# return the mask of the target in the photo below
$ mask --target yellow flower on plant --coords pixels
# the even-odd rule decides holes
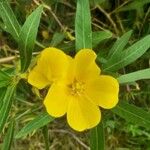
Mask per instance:
[[[101,112],[99,106],[103,108],[108,109],[113,108],[118,102],[118,98],[119,86],[118,81],[114,78],[110,76],[106,75],[101,75],[101,70],[97,65],[95,61],[96,55],[94,51],[90,49],[82,49],[76,54],[74,58],[70,57],[60,50],[55,48],[47,48],[42,51],[37,63],[37,64],[29,74],[28,78],[28,82],[34,86],[40,89],[44,88],[48,85],[51,85],[47,94],[44,100],[44,104],[48,113],[52,116],[56,117],[60,117],[66,114],[68,123],[72,128],[78,131],[82,131],[96,126],[100,122],[101,118]]]

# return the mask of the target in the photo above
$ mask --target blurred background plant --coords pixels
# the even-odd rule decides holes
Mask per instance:
[[[6,110],[7,106],[11,108],[7,122],[0,136],[0,147],[7,149],[9,149],[10,143],[12,142],[12,150],[40,150],[45,149],[45,145],[49,144],[51,150],[78,150],[90,149],[89,136],[90,132],[78,133],[71,130],[66,123],[63,118],[55,120],[43,128],[38,129],[39,127],[32,129],[30,133],[20,138],[16,138],[12,141],[10,137],[17,134],[25,125],[39,115],[44,109],[42,105],[42,98],[45,94],[45,90],[39,92],[28,84],[25,80],[21,79],[17,87],[15,96],[13,95],[14,87],[12,86],[9,90],[4,87],[9,84],[18,82],[18,78],[23,78],[23,75],[20,76],[19,71],[19,54],[17,40],[14,40],[13,33],[9,34],[8,28],[5,23],[5,16],[1,13],[4,12],[3,6],[4,7],[2,0],[1,0],[0,5],[0,87],[0,109]],[[108,57],[109,51],[117,39],[126,33],[126,41],[125,45],[129,46],[149,34],[150,34],[150,0],[116,0],[112,1],[108,0],[90,0],[90,4],[92,27],[94,34],[92,43],[95,51],[97,52],[98,56],[97,61],[99,65],[104,64]],[[27,18],[40,4],[44,4],[44,10],[43,10],[37,35],[33,55],[36,56],[44,47],[53,46],[60,48],[70,55],[74,55],[75,51],[75,22],[76,2],[72,0],[8,0],[9,3],[19,23],[18,25],[18,30],[20,30],[19,24],[22,26]],[[150,150],[150,129],[139,125],[132,120],[128,122],[128,118],[132,112],[127,112],[126,121],[117,115],[113,114],[113,110],[108,112],[103,111],[104,116],[103,125],[104,123],[106,150]],[[139,107],[146,111],[150,115],[150,80],[142,80],[121,86],[120,100],[124,100],[135,106]],[[118,71],[118,75],[113,73],[117,78],[119,74],[125,74],[150,67],[150,51],[146,51],[140,58],[129,65],[124,67]],[[4,99],[9,100],[13,96],[15,97],[13,103],[11,101],[3,108]],[[36,61],[36,57],[33,57],[31,65]],[[49,129],[49,135],[45,134],[45,129]],[[100,35],[95,31],[103,31]],[[49,139],[49,143],[45,143],[45,139]],[[150,119],[147,119],[147,124],[150,124]],[[150,79],[149,69],[147,75]],[[131,37],[130,29],[133,32]],[[15,130],[12,128],[15,124]],[[6,142],[5,138],[10,140]],[[127,105],[125,108],[131,107]],[[49,118],[47,122],[50,122]],[[7,9],[8,12],[11,11]],[[1,115],[3,114],[1,110]]]

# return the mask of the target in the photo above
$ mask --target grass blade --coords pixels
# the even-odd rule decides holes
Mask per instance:
[[[119,83],[122,84],[133,82],[134,82],[138,80],[146,79],[150,79],[150,68],[146,69],[145,69],[134,72],[128,74],[122,75],[118,78]]]
[[[133,62],[143,55],[150,47],[150,35],[148,35],[146,36],[142,39],[131,46],[116,56],[115,59],[111,59],[108,63],[104,64],[103,67],[104,68],[103,71],[117,71],[117,70],[126,66]]]
[[[0,133],[1,133],[6,122],[11,108],[12,103],[15,90],[16,86],[15,85],[12,85],[8,86],[8,87],[6,91],[5,95],[3,99],[3,104],[0,110],[0,117],[1,115],[0,120]]]
[[[45,150],[49,150],[49,136],[48,129],[47,125],[43,127],[43,133],[45,144]]]
[[[149,113],[145,111],[141,108],[135,106],[127,103],[128,102],[122,101],[114,108],[110,110],[112,110],[112,112],[113,112],[122,118],[129,122],[131,122],[140,126],[147,127],[145,128],[150,128],[150,117]]]
[[[55,33],[54,34],[51,41],[50,45],[54,47],[61,43],[65,37],[66,36],[62,33],[57,32]]]
[[[90,142],[90,146],[91,150],[105,150],[105,138],[103,125],[102,121],[98,126],[93,129],[91,129]]]
[[[109,31],[96,31],[98,32],[93,32],[92,35],[92,46],[95,47],[102,41],[104,40],[112,37],[112,33]]]
[[[10,6],[8,2],[6,1],[2,1],[4,2],[0,2],[0,16],[2,19],[6,27],[7,32],[9,32],[17,42],[19,37],[20,26]]]
[[[2,150],[10,150],[12,141],[13,140],[14,130],[14,122],[12,121],[8,128],[7,134],[5,135],[4,142],[2,146]]]
[[[1,110],[3,103],[3,99],[5,95],[7,89],[5,88],[0,88],[0,110]]]
[[[4,23],[4,25],[1,25],[0,23],[0,27],[5,31],[11,34],[14,39],[18,42],[19,38],[19,34],[21,29],[21,27],[12,9],[7,1],[8,0],[1,0],[0,3],[0,16],[2,19]],[[41,44],[37,41],[36,40],[36,45],[37,45],[42,48],[45,48],[45,46]],[[6,25],[6,29],[5,27]]]
[[[112,58],[113,60],[124,48],[128,42],[130,37],[131,37],[132,31],[133,30],[126,32],[125,34],[116,41],[112,47],[109,52],[108,57],[110,60],[110,62]]]
[[[24,72],[26,71],[31,61],[32,55],[32,50],[33,50],[36,38],[39,24],[40,23],[40,19],[43,8],[43,6],[39,6],[35,11],[34,10],[30,16],[29,15],[23,26],[21,29],[19,36],[19,43],[18,41],[20,54],[21,62],[21,71]]]
[[[83,48],[92,48],[92,37],[91,20],[90,9],[89,4],[89,0],[77,0],[77,6],[75,22],[75,32],[76,42],[75,40],[76,50],[78,51]]]
[[[20,138],[27,135],[28,134],[34,131],[35,130],[36,130],[46,125],[50,122],[54,120],[54,118],[53,118],[48,114],[46,112],[44,113],[43,113],[38,116],[33,120],[31,121],[18,132],[15,138]]]
[[[4,87],[8,85],[10,83],[11,79],[6,73],[0,70],[0,88]]]

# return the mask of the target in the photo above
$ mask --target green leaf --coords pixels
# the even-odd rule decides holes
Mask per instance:
[[[39,24],[40,23],[40,19],[43,8],[43,6],[39,6],[35,11],[34,10],[30,16],[29,15],[25,22],[22,28],[21,29],[19,36],[19,43],[18,41],[20,54],[21,62],[21,71],[24,72],[26,71],[31,61],[32,55],[32,50],[33,50],[36,38]]]
[[[92,35],[92,46],[95,47],[102,41],[104,40],[112,37],[112,33],[109,31],[96,31],[98,32],[93,32]]]
[[[1,0],[0,5],[0,16],[2,19],[4,23],[5,24],[1,24],[0,22],[0,27],[7,32],[11,34],[14,39],[18,42],[19,38],[19,34],[21,29],[21,27],[15,15],[8,2],[6,1],[8,0]],[[37,41],[36,40],[36,45],[37,45],[42,48],[45,48],[45,46],[40,43]]]
[[[62,41],[65,37],[65,35],[61,33],[56,32],[53,36],[52,40],[50,44],[52,46],[56,46],[60,43],[62,42]]]
[[[107,63],[103,65],[103,71],[117,71],[117,70],[126,66],[138,59],[140,57],[149,49],[150,45],[150,35],[145,36],[143,39],[142,39],[131,46],[116,56],[114,60],[114,58],[110,60],[109,59]]]
[[[16,85],[12,85],[8,86],[8,87],[6,91],[5,95],[3,99],[3,104],[0,110],[0,117],[1,115],[0,120],[0,133],[1,133],[6,122],[9,115],[10,110],[12,105],[13,98],[16,87]]]
[[[43,134],[45,143],[45,150],[49,150],[49,146],[50,148],[49,143],[49,134],[47,124],[45,127],[44,125],[42,132],[43,130]]]
[[[9,126],[8,129],[6,136],[5,134],[4,142],[2,146],[2,150],[10,150],[11,148],[11,144],[13,139],[14,131],[14,121],[12,121]]]
[[[10,82],[11,80],[12,79],[8,76],[9,75],[4,72],[0,70],[0,88],[3,87],[7,86]]]
[[[1,110],[3,103],[3,99],[5,95],[7,89],[5,88],[0,88],[0,110]]]
[[[92,129],[91,128],[90,141],[90,146],[91,150],[105,150],[105,138],[103,125],[102,121],[98,126]]]
[[[76,50],[79,51],[80,49],[87,48],[92,48],[92,37],[91,20],[90,9],[89,4],[89,0],[77,0],[77,6],[75,22],[75,32],[76,42],[75,40]]]
[[[48,124],[48,123],[53,121],[55,119],[53,118],[49,115],[49,114],[45,112],[46,113],[43,113],[38,116],[33,120],[31,121],[18,132],[15,138],[20,138],[27,135],[28,134],[34,131],[35,130],[36,130]]]
[[[133,105],[129,104],[128,103],[124,101],[120,101],[120,102],[115,108],[111,109],[112,111],[113,112],[119,116],[127,121],[138,125],[141,126],[148,128],[150,128],[150,114],[142,109],[142,108],[137,107]]]
[[[128,74],[122,75],[118,78],[119,83],[122,84],[133,82],[134,82],[138,80],[146,79],[150,79],[150,68],[146,69],[145,69],[134,72]]]
[[[10,6],[8,2],[6,1],[2,1],[4,2],[0,2],[0,16],[2,19],[6,27],[7,32],[9,32],[17,42],[19,37],[20,26]]]
[[[110,62],[112,60],[110,59],[115,59],[116,56],[121,52],[122,52],[122,51],[128,42],[130,37],[131,37],[132,31],[133,30],[126,32],[123,36],[118,39],[117,40],[114,44],[110,50],[108,55],[109,59]]]

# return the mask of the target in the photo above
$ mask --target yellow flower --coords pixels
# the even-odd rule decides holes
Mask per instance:
[[[88,49],[83,49],[78,52],[74,58],[67,55],[60,50],[55,48],[48,48],[43,50],[37,63],[33,70],[29,73],[28,82],[37,88],[41,89],[48,85],[51,85],[47,95],[44,100],[44,104],[48,113],[52,116],[56,117],[60,117],[67,113],[67,120],[69,125],[74,129],[78,131],[82,131],[91,128],[95,126],[100,122],[101,118],[101,112],[99,106],[106,109],[109,109],[113,107],[118,103],[118,99],[119,85],[116,79],[110,76],[106,75],[100,75],[100,69],[95,62],[96,56],[95,51]]]

